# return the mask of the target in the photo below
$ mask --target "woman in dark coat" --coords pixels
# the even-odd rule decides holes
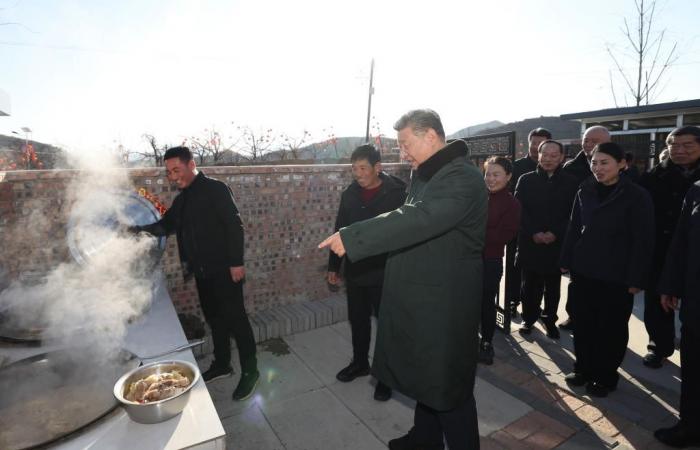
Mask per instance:
[[[620,172],[625,166],[623,150],[615,143],[598,144],[593,152],[591,167],[594,177],[584,181],[577,193],[562,251],[561,268],[571,273],[572,285],[571,293],[575,296],[574,313],[576,324],[574,343],[576,360],[575,371],[566,377],[567,384],[586,387],[587,392],[593,396],[603,397],[616,388],[619,377],[617,371],[624,357],[628,341],[628,323],[632,310],[634,294],[644,288],[652,258],[654,237],[654,224],[653,207],[649,194],[626,177],[620,177]]]
[[[485,163],[485,182],[489,193],[486,244],[484,250],[484,270],[481,321],[481,338],[479,354],[479,361],[489,365],[493,363],[494,353],[492,342],[496,324],[496,304],[495,300],[498,293],[503,272],[503,264],[504,246],[516,236],[519,227],[521,207],[519,202],[512,195],[508,187],[512,174],[512,165],[509,159],[502,156],[495,156],[488,159]]]

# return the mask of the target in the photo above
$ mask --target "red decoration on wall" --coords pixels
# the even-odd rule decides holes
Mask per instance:
[[[161,215],[164,215],[168,208],[163,205],[155,195],[149,192],[143,187],[137,191],[140,196],[151,202]]]

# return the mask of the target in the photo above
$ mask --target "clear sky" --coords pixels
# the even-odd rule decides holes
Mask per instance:
[[[324,139],[330,126],[337,136],[364,135],[370,60],[376,58],[373,114],[382,133],[393,136],[392,124],[405,110],[427,106],[440,112],[447,132],[490,120],[512,121],[532,117],[613,107],[608,71],[614,66],[605,51],[606,41],[623,50],[622,18],[634,16],[634,0],[511,0],[471,1],[354,0],[236,1],[212,0],[0,0],[0,22],[19,22],[22,26],[0,25],[0,88],[10,96],[12,117],[0,117],[0,133],[7,134],[26,126],[33,130],[33,138],[80,152],[113,148],[119,143],[134,150],[145,147],[143,133],[154,134],[161,142],[175,144],[212,126],[226,131],[232,123],[299,135],[307,128],[316,140]],[[667,39],[678,42],[680,58],[668,73],[667,84],[655,101],[660,102],[700,98],[700,0],[659,0],[656,25],[667,30]]]

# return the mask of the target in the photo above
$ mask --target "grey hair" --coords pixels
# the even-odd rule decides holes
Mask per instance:
[[[607,136],[609,140],[610,138],[610,131],[605,126],[599,125],[595,125],[586,129],[583,134],[585,135],[586,133],[600,131],[604,131]]]
[[[395,131],[400,131],[408,127],[410,127],[414,134],[427,132],[429,129],[433,129],[439,137],[443,140],[446,138],[439,114],[432,109],[416,109],[406,113],[395,123],[393,127]]]

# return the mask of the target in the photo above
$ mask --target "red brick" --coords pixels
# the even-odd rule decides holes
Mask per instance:
[[[517,439],[505,431],[501,430],[494,433],[489,436],[492,439],[498,444],[509,450],[525,450],[532,449],[532,447],[526,443],[521,440]]]

